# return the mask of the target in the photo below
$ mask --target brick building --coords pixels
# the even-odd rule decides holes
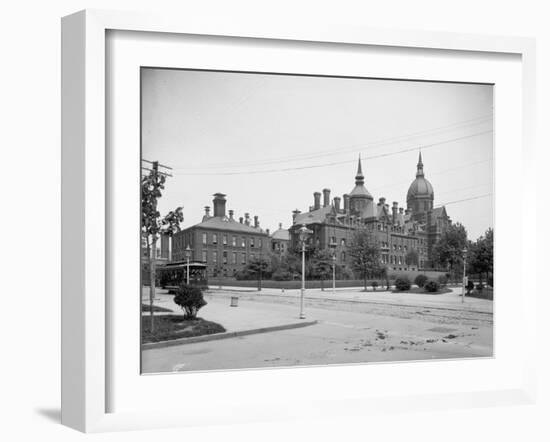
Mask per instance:
[[[307,240],[310,246],[320,249],[328,249],[336,254],[338,265],[350,265],[348,247],[356,229],[366,227],[373,232],[380,247],[382,263],[391,271],[428,269],[434,267],[432,257],[432,248],[451,221],[447,215],[445,207],[433,208],[434,194],[433,188],[424,175],[422,157],[419,153],[416,176],[407,193],[407,209],[400,207],[398,202],[393,202],[391,207],[382,196],[376,202],[365,186],[360,157],[354,187],[350,193],[343,195],[343,207],[341,197],[334,197],[331,202],[329,189],[314,193],[314,202],[304,214],[297,210],[293,211],[293,223],[290,229],[290,247],[299,248],[298,230],[304,224],[313,232]],[[416,263],[407,262],[406,256],[412,251],[418,256]]]
[[[210,207],[206,206],[202,222],[187,228],[175,234],[172,239],[172,261],[177,262],[186,260],[185,251],[188,245],[192,250],[191,261],[206,263],[209,277],[224,276],[232,276],[241,269],[251,260],[268,256],[270,248],[269,232],[260,228],[258,217],[254,216],[252,221],[248,213],[236,220],[233,210],[229,210],[226,216],[226,194],[216,193],[213,200],[214,212],[211,216]]]
[[[286,253],[289,247],[290,243],[290,234],[288,230],[283,228],[280,222],[278,230],[274,231],[270,238],[271,249],[272,253],[280,255]]]

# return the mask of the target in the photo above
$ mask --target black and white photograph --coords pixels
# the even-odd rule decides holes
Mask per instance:
[[[143,374],[220,370],[271,368],[494,357],[493,313],[494,145],[493,85],[410,80],[175,69],[141,67],[141,370]]]

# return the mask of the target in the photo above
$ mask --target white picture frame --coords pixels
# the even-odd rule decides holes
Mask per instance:
[[[259,392],[250,392],[235,408],[243,413],[221,412],[209,413],[206,406],[198,406],[193,414],[177,409],[126,411],[111,411],[108,397],[112,386],[108,375],[112,361],[108,336],[112,319],[107,298],[109,283],[109,266],[113,258],[109,253],[110,229],[107,136],[106,128],[108,83],[106,77],[106,34],[110,31],[135,31],[171,34],[278,40],[290,43],[308,42],[312,44],[366,45],[386,48],[421,49],[475,53],[480,59],[485,54],[510,54],[521,58],[521,121],[516,122],[521,129],[521,152],[523,185],[520,190],[521,207],[530,208],[529,215],[536,206],[534,175],[529,173],[534,163],[535,55],[535,40],[524,38],[350,28],[343,26],[317,26],[309,24],[299,27],[281,24],[235,22],[220,24],[189,17],[171,17],[108,11],[87,10],[63,18],[62,25],[62,361],[62,424],[87,432],[148,428],[317,416],[365,414],[381,409],[390,412],[413,408],[428,409],[496,405],[503,403],[530,403],[534,400],[535,382],[535,339],[525,339],[526,347],[521,357],[522,376],[502,388],[474,389],[457,393],[431,391],[425,394],[401,395],[391,394],[373,397],[360,393],[352,397],[347,395],[309,398],[306,407],[295,405],[291,396],[286,408],[276,404],[258,411],[253,397]],[[536,289],[533,278],[522,278],[520,306],[523,314],[519,319],[526,336],[534,336],[535,321]],[[527,274],[527,256],[536,256],[534,234],[523,222],[520,229],[521,274]],[[247,371],[229,373],[225,378],[209,378],[220,389],[225,381],[245,385]],[[286,370],[286,376],[299,383],[306,375],[303,369]],[[263,371],[258,382],[264,382],[275,374]],[[355,377],[366,367],[353,367]],[[527,210],[518,210],[519,217],[527,217]],[[331,371],[343,369],[335,366]]]

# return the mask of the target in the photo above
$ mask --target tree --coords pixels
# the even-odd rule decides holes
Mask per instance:
[[[301,258],[300,253],[294,250],[288,249],[286,253],[280,256],[276,266],[272,267],[274,276],[275,274],[278,277],[282,277],[283,280],[288,280],[295,279],[295,276],[301,274]]]
[[[477,274],[481,284],[482,275],[486,276],[487,281],[489,281],[489,275],[493,275],[493,229],[489,228],[484,235],[471,245],[470,252],[468,255],[469,273]]]
[[[257,278],[258,284],[258,291],[262,290],[261,289],[261,281],[263,277],[269,278],[270,274],[270,264],[267,260],[262,257],[251,259],[248,263],[246,267],[246,271],[253,275]]]
[[[332,274],[332,255],[330,251],[326,250],[316,250],[312,257],[311,262],[311,273],[314,278],[321,280],[321,289],[324,290],[324,280],[330,278]]]
[[[183,220],[183,216],[182,207],[178,207],[174,211],[170,211],[166,216],[162,218],[157,208],[159,199],[161,198],[165,183],[166,175],[158,172],[158,162],[153,162],[152,169],[149,174],[143,176],[141,183],[141,225],[142,235],[146,242],[147,258],[149,262],[150,282],[150,290],[149,295],[151,323],[151,332],[154,332],[154,311],[153,304],[155,296],[156,270],[156,247],[158,239],[161,235],[167,235],[171,236],[180,230],[180,224]]]
[[[419,259],[419,257],[417,251],[413,249],[411,249],[407,254],[405,257],[405,263],[409,266],[414,266],[418,267]]]
[[[371,231],[363,227],[356,230],[353,234],[350,242],[349,253],[354,271],[363,278],[365,291],[367,290],[367,281],[369,277],[379,275],[381,270],[380,251],[379,245]]]
[[[467,232],[463,225],[459,223],[456,223],[449,226],[443,233],[440,239],[434,246],[433,251],[435,263],[441,268],[452,271],[452,273],[456,275],[462,273],[461,266],[463,262],[463,251],[467,246]]]

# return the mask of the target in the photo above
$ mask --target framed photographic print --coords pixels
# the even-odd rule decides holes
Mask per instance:
[[[534,383],[531,346],[514,331],[519,325],[527,336],[534,331],[534,286],[528,277],[517,290],[502,282],[519,267],[525,275],[535,242],[525,220],[534,204],[528,170],[533,149],[534,43],[529,39],[344,28],[293,28],[233,23],[220,26],[206,22],[101,11],[84,11],[63,19],[63,366],[62,421],[83,432],[368,413],[372,411],[472,406],[530,402]]]

